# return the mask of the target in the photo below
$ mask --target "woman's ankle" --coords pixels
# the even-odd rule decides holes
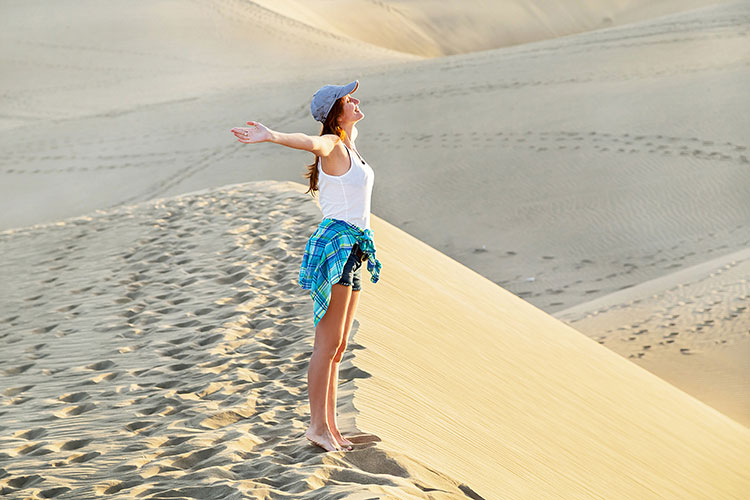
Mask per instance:
[[[317,435],[323,435],[327,433],[331,433],[331,431],[327,424],[328,423],[319,424],[315,424],[311,423],[309,427],[310,432]]]

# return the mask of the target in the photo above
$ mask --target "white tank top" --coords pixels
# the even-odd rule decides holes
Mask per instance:
[[[319,156],[317,166],[319,174],[318,180],[319,202],[324,218],[328,217],[347,221],[357,226],[361,229],[370,229],[370,218],[371,196],[374,183],[374,170],[362,160],[358,155],[345,145],[350,159],[350,166],[348,171],[341,175],[337,176],[328,175],[323,171]]]

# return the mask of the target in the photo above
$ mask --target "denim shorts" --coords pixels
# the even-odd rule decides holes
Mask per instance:
[[[353,291],[361,291],[361,267],[363,262],[366,258],[366,254],[362,252],[357,243],[355,243],[348,259],[344,266],[343,272],[340,280],[338,284],[348,286],[352,286]]]

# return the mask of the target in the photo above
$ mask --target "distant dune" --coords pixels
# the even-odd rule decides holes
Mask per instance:
[[[474,0],[467,2],[438,2],[427,0],[332,0],[320,1],[298,0],[256,0],[253,2],[279,14],[318,29],[394,50],[429,57],[437,57],[485,50],[559,37],[581,32],[610,27],[720,3],[722,0],[612,0],[551,2],[542,0],[516,0],[500,2],[493,0]]]

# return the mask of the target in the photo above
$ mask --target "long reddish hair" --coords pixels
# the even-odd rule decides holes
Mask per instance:
[[[343,108],[345,95],[344,97],[337,99],[329,112],[321,130],[320,135],[333,134],[339,136],[342,140],[346,140],[346,133],[339,125],[337,119]],[[312,164],[307,166],[309,171],[303,176],[309,180],[309,188],[305,194],[310,193],[312,197],[318,189],[318,181],[319,173],[317,167],[319,156],[315,154],[315,160]]]

